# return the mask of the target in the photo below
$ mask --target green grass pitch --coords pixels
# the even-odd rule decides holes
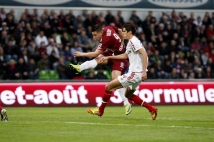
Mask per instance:
[[[123,106],[113,107],[107,106],[104,115],[100,117],[86,113],[86,107],[20,107],[16,108],[10,107],[6,107],[9,118],[9,122],[0,122],[0,142],[210,142],[214,141],[214,105],[205,106],[158,106],[158,115],[157,120],[152,121],[149,112],[144,108],[137,106],[132,107],[133,111],[130,115],[126,116]]]

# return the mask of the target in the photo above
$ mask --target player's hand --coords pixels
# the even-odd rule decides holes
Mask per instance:
[[[74,57],[80,57],[82,53],[83,52],[77,51],[74,53]]]
[[[109,57],[101,57],[99,61],[101,63],[109,59],[107,58]]]
[[[142,80],[143,82],[146,81],[147,77],[147,75],[146,71],[143,71],[142,74]]]

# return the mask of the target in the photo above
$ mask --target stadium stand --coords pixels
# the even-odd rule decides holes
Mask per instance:
[[[89,70],[85,71],[81,74],[76,75],[74,71],[68,69],[68,63],[80,63],[89,59],[87,58],[74,58],[73,53],[78,50],[86,52],[95,50],[98,42],[92,39],[91,28],[94,24],[112,25],[120,28],[124,22],[131,22],[135,24],[137,28],[137,35],[142,42],[148,53],[149,58],[148,75],[148,79],[207,79],[214,78],[214,13],[205,12],[203,17],[195,17],[193,13],[186,15],[182,12],[177,13],[173,9],[170,15],[162,11],[162,16],[158,17],[153,16],[153,12],[150,10],[143,21],[136,13],[136,11],[132,11],[129,20],[125,21],[121,15],[113,15],[109,10],[106,15],[94,11],[90,13],[84,11],[84,15],[74,15],[72,12],[64,13],[62,9],[58,15],[54,10],[49,11],[46,9],[40,16],[35,10],[32,14],[26,9],[20,18],[15,17],[13,9],[7,13],[1,7],[0,14],[0,80],[33,79],[49,80],[66,79],[111,79],[111,71],[107,68],[98,67],[93,70]]]

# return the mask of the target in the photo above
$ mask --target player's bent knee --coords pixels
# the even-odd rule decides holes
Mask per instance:
[[[105,90],[109,92],[115,91],[113,90],[116,88],[113,87],[111,83],[109,83],[105,86]]]

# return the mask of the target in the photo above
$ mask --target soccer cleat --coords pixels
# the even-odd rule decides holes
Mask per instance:
[[[101,117],[103,114],[104,113],[100,111],[99,108],[96,108],[92,109],[87,109],[87,112],[93,115],[97,115]]]
[[[80,73],[81,72],[80,65],[79,64],[75,65],[71,63],[69,64],[69,68],[73,68],[74,69],[78,72]]]
[[[153,109],[155,110],[150,111],[152,118],[152,120],[155,120],[157,116],[157,113],[158,109],[157,108],[153,106]]]
[[[132,107],[131,109],[132,105],[130,104],[126,104],[125,106],[124,104],[125,110],[125,114],[127,115],[131,113],[132,111]]]
[[[8,119],[7,114],[5,109],[2,109],[1,112],[1,121],[8,121]]]

